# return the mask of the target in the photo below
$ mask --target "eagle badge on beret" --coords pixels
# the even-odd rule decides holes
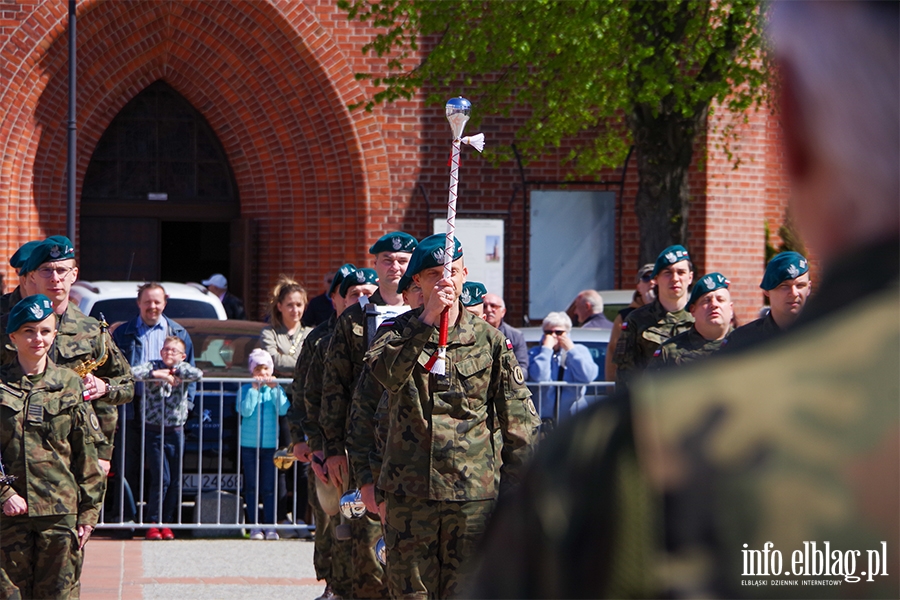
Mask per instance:
[[[41,307],[37,304],[34,304],[28,307],[30,312],[35,316],[33,317],[40,319],[43,313],[43,311]]]
[[[460,298],[463,303],[464,304],[468,304],[472,300],[470,291],[466,288],[465,287],[462,291]]]
[[[58,258],[60,257],[62,253],[58,245],[53,245],[55,246],[52,246],[49,253],[50,257],[54,258]]]
[[[365,282],[366,278],[366,274],[362,271],[357,271],[356,274],[356,278],[358,282],[363,283]]]
[[[398,237],[393,237],[391,241],[393,250],[399,250],[401,249],[403,244],[402,240]]]
[[[787,267],[787,272],[790,277],[791,278],[795,278],[799,276],[799,270],[795,265],[791,264]]]
[[[441,264],[444,262],[445,251],[444,247],[439,247],[432,252],[432,256],[435,260],[437,262]]]
[[[670,252],[665,255],[666,260],[671,263],[675,263],[676,255],[672,252]]]

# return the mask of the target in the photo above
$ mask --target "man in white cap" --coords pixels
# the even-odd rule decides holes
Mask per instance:
[[[208,279],[201,282],[208,290],[219,298],[225,310],[227,318],[241,320],[246,319],[245,309],[241,300],[236,296],[227,291],[228,282],[224,275],[218,273],[213,275]]]

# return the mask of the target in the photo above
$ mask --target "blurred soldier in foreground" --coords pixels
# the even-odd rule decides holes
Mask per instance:
[[[714,353],[721,347],[726,336],[731,330],[731,323],[734,311],[729,288],[729,281],[719,273],[710,273],[701,278],[694,287],[686,307],[694,318],[694,323],[691,329],[672,338],[660,346],[650,363],[649,368],[658,369],[666,366],[687,364]]]
[[[468,313],[459,300],[466,274],[461,247],[456,239],[450,279],[442,277],[446,235],[438,234],[424,239],[413,254],[405,278],[422,289],[424,306],[383,322],[366,359],[372,374],[388,392],[388,425],[382,465],[377,487],[384,493],[384,535],[387,551],[387,577],[392,597],[445,598],[456,596],[498,496],[518,483],[530,456],[539,421],[522,371],[504,336],[484,320]],[[449,319],[446,376],[433,375],[425,366],[437,350],[441,315],[447,307]]]
[[[782,252],[772,258],[766,268],[760,287],[769,300],[770,310],[767,315],[738,328],[728,336],[723,346],[731,350],[768,339],[791,325],[797,319],[804,307],[811,291],[808,260],[797,252]]]
[[[495,515],[481,570],[471,592],[474,597],[900,597],[900,422],[898,418],[900,337],[900,56],[897,3],[784,2],[772,6],[771,27],[782,84],[779,90],[787,166],[792,182],[791,209],[805,242],[825,265],[819,291],[787,333],[738,354],[719,354],[702,363],[635,382],[630,394],[596,406],[545,442],[516,497]]]

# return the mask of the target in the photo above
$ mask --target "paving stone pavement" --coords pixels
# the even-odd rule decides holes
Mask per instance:
[[[275,541],[253,541],[245,539],[178,539],[170,541],[118,540],[95,536],[87,545],[81,583],[81,597],[86,600],[193,599],[214,599],[251,598],[313,600],[324,590],[324,583],[316,580],[312,560],[313,544],[310,540],[286,539]]]

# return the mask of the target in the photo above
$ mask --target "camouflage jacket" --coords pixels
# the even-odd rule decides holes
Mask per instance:
[[[707,340],[697,332],[696,327],[692,327],[687,331],[683,332],[665,342],[657,349],[648,365],[648,369],[658,369],[669,366],[686,364],[717,352],[723,344],[723,340]]]
[[[638,308],[631,312],[622,324],[620,336],[615,351],[613,360],[617,366],[616,375],[618,383],[628,385],[635,376],[646,368],[657,349],[662,343],[683,332],[691,329],[694,319],[686,309],[671,313],[667,311],[657,299],[653,303]]]
[[[369,366],[365,365],[354,389],[350,410],[349,425],[346,441],[347,452],[351,471],[358,486],[372,483],[376,481],[370,460],[376,448],[376,412],[382,399],[386,394],[385,389],[372,374]],[[380,465],[376,469],[380,474]]]
[[[642,378],[630,391],[591,408],[546,439],[519,491],[493,517],[470,597],[697,597],[740,598],[900,597],[900,578],[883,563],[900,557],[900,503],[897,405],[900,389],[897,367],[900,362],[900,243],[895,240],[863,250],[828,268],[818,292],[792,327],[776,338],[735,355],[722,353],[702,363]],[[822,563],[829,548],[831,553],[828,576]],[[763,562],[780,573],[764,572]]]
[[[97,521],[105,487],[105,478],[99,466],[95,443],[105,440],[92,404],[83,400],[83,386],[79,377],[71,370],[58,368],[49,361],[46,370],[37,382],[25,375],[18,363],[0,366],[0,456],[7,474],[17,478],[9,485],[0,487],[0,503],[17,494],[27,501],[29,517],[78,514],[77,523],[94,526]]]
[[[325,438],[321,424],[321,417],[323,409],[323,382],[326,365],[326,356],[333,334],[333,330],[321,338],[314,349],[306,379],[304,394],[304,403],[307,413],[307,417],[311,434],[308,439],[311,450],[325,452]]]
[[[131,401],[134,394],[134,381],[130,365],[108,333],[102,331],[99,321],[82,313],[73,303],[69,302],[65,312],[61,315],[56,337],[49,354],[50,359],[59,366],[74,369],[91,361],[99,361],[108,353],[105,362],[93,371],[94,375],[106,381],[110,392],[94,402],[94,407],[101,424],[101,428],[108,441],[98,444],[97,450],[100,458],[110,460],[112,456],[113,442],[118,415],[115,405],[125,404]]]
[[[446,384],[439,387],[439,382],[424,366],[438,346],[439,328],[420,322],[421,309],[412,310],[382,324],[366,359],[374,376],[389,392],[389,425],[378,486],[384,492],[439,501],[478,500],[496,498],[499,492],[517,484],[531,455],[540,421],[525,383],[525,377],[503,335],[481,318],[474,317],[460,305],[460,320],[449,330]]]
[[[305,398],[309,368],[312,363],[316,348],[323,339],[328,340],[336,322],[336,315],[333,314],[325,321],[316,326],[306,337],[295,365],[291,390],[291,403],[286,416],[292,442],[297,443],[307,440],[311,448],[315,443],[315,449],[322,449],[321,431],[318,426],[318,412],[314,423],[309,419]],[[315,403],[317,409],[320,405],[320,400]]]
[[[320,423],[324,437],[324,450],[326,457],[344,454],[346,449],[345,442],[353,391],[363,366],[363,360],[367,349],[365,311],[358,303],[344,310],[337,320],[325,360],[322,388]],[[385,303],[377,290],[368,300],[376,305]]]
[[[730,333],[722,345],[722,349],[730,351],[767,340],[781,332],[781,330],[772,317],[771,312],[764,317],[755,320],[747,324],[736,329]]]

